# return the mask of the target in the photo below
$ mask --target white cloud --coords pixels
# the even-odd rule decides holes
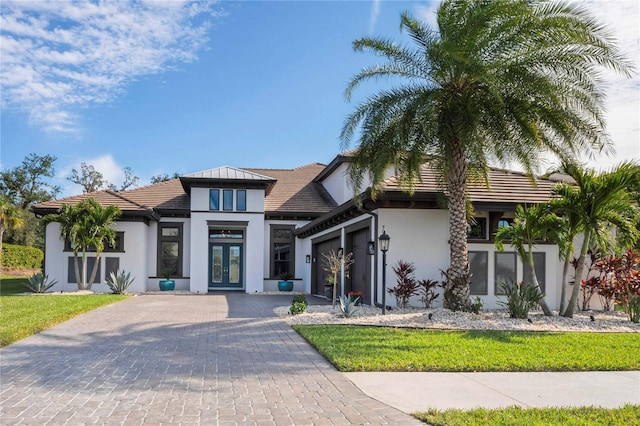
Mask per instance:
[[[123,170],[125,166],[122,166],[117,163],[111,154],[105,154],[95,158],[83,159],[78,158],[71,164],[59,170],[56,176],[56,184],[60,185],[62,189],[61,197],[65,197],[81,193],[82,189],[81,186],[71,182],[67,179],[71,176],[72,169],[76,169],[79,173],[82,163],[93,166],[95,170],[101,173],[106,181],[113,184],[119,188],[124,181],[125,175]]]
[[[378,18],[380,10],[380,6],[381,0],[373,0],[371,7],[370,15],[369,30],[369,34],[371,35],[374,33]]]
[[[430,28],[434,30],[438,30],[437,17],[436,13],[441,1],[427,1],[425,4],[420,4],[415,7],[415,18],[427,24]]]
[[[112,2],[60,1],[3,1],[0,5],[0,49],[2,72],[0,76],[1,104],[3,109],[26,111],[32,124],[51,131],[76,131],[78,126],[78,111],[92,105],[108,102],[124,91],[127,84],[141,76],[158,73],[170,69],[178,63],[195,61],[198,50],[203,48],[208,40],[209,19],[216,16],[211,2],[195,2],[190,0],[154,1],[116,1]]]

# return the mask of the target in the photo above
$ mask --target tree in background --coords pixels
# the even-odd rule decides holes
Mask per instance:
[[[114,247],[116,232],[111,226],[121,213],[120,209],[116,206],[109,206],[103,207],[92,198],[81,201],[75,205],[63,204],[59,213],[45,216],[45,223],[58,222],[60,226],[60,237],[69,241],[74,255],[74,267],[77,285],[79,290],[90,290],[95,278],[102,253],[106,243]],[[87,252],[95,252],[96,257],[91,274],[87,280]],[[82,271],[80,268],[78,256],[81,253],[82,263]]]
[[[164,174],[155,175],[151,177],[150,182],[151,184],[155,184],[179,178],[180,174],[178,172],[174,172],[172,175]]]
[[[75,168],[71,170],[71,176],[67,178],[71,182],[82,186],[83,193],[88,193],[95,192],[100,190],[107,189],[114,191],[122,191],[137,186],[139,179],[138,177],[134,175],[130,167],[125,167],[123,170],[125,178],[120,188],[106,180],[101,172],[96,170],[94,166],[83,162],[80,167],[79,171]]]
[[[566,308],[560,315],[571,318],[577,305],[580,285],[585,269],[585,259],[589,250],[607,252],[615,240],[627,248],[633,246],[640,236],[636,226],[640,211],[633,193],[629,189],[640,185],[640,175],[637,164],[630,162],[624,162],[608,172],[596,174],[595,170],[583,168],[571,163],[563,163],[563,170],[574,179],[576,184],[559,183],[553,191],[561,198],[552,201],[552,207],[561,215],[570,215],[577,219],[576,229],[583,234],[583,241],[580,250],[573,288]],[[612,231],[615,226],[615,239]],[[568,284],[563,282],[563,286]]]
[[[2,243],[6,229],[13,229],[22,227],[24,223],[19,213],[19,209],[5,196],[0,196],[0,264],[1,266],[2,254]]]
[[[346,149],[358,131],[358,144],[350,176],[357,194],[367,175],[372,180],[374,194],[386,177],[389,167],[394,166],[404,188],[411,193],[419,180],[421,168],[428,164],[437,174],[448,199],[450,238],[450,266],[445,291],[445,307],[455,310],[470,310],[470,281],[467,242],[466,188],[469,177],[487,181],[489,160],[496,160],[504,165],[513,162],[520,164],[530,175],[538,168],[540,152],[551,152],[563,159],[605,148],[608,143],[603,116],[604,95],[600,88],[602,67],[630,76],[632,67],[612,41],[606,28],[600,24],[580,5],[569,3],[532,2],[523,0],[503,1],[444,0],[437,11],[438,28],[432,29],[405,13],[401,14],[401,30],[406,30],[415,47],[407,47],[385,38],[363,38],[353,42],[355,51],[371,51],[388,61],[361,70],[349,83],[345,92],[347,101],[362,83],[388,78],[398,86],[383,90],[363,101],[346,120],[340,136]]]
[[[60,191],[60,187],[46,181],[55,176],[54,164],[56,157],[49,155],[39,155],[32,153],[25,157],[20,166],[0,172],[0,195],[5,196],[12,204],[18,208],[18,214],[24,226],[7,230],[5,236],[6,243],[44,248],[44,229],[40,220],[29,211],[30,205],[54,199]]]

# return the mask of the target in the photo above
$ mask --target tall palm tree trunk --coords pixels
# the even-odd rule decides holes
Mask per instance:
[[[576,306],[580,288],[581,288],[581,279],[585,269],[586,253],[587,255],[591,235],[591,231],[585,231],[584,236],[584,240],[581,249],[576,270],[574,284],[569,302],[568,303],[566,309],[561,315],[568,318],[573,318],[573,314]]]
[[[78,287],[78,289],[83,289],[81,288],[81,284],[80,277],[81,279],[80,273],[79,262],[77,253],[74,253],[74,270],[76,279],[76,283]]]
[[[452,166],[448,174],[450,250],[450,262],[445,291],[445,307],[454,310],[465,310],[469,309],[470,281],[467,242],[466,192],[466,178],[467,170],[462,143],[458,142],[454,145],[453,153]]]
[[[564,262],[562,278],[561,285],[561,292],[560,305],[559,312],[561,313],[565,310],[566,300],[566,291],[568,279],[568,273],[570,265],[570,259],[571,253],[566,253]]]
[[[98,255],[97,254],[95,262],[92,269],[92,272],[87,283],[86,288],[88,290],[90,290],[95,279],[100,262],[100,256]]]
[[[83,249],[82,256],[82,262],[81,281],[78,285],[79,290],[85,290],[86,288],[87,276],[87,260],[86,253]]]
[[[539,284],[535,270],[533,255],[533,249],[532,245],[529,245],[528,250],[528,263],[531,271],[531,275],[533,284],[539,293],[543,294]],[[540,301],[538,302],[543,311],[546,316],[552,316],[553,314],[548,305],[545,297],[542,297]]]

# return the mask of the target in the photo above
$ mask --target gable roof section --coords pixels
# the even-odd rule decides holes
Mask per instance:
[[[277,180],[271,192],[265,199],[265,213],[270,214],[300,214],[306,216],[317,216],[328,212],[335,208],[337,204],[321,184],[314,182],[314,178],[325,169],[325,165],[318,163],[313,163],[293,169],[244,169],[258,174],[271,176]]]
[[[119,192],[107,190],[92,192],[50,201],[33,205],[32,210],[37,214],[56,213],[63,204],[75,204],[85,199],[94,198],[100,205],[114,205],[120,208],[125,216],[139,216],[157,219],[157,212],[171,211],[184,213],[189,211],[190,206],[188,197],[184,192],[178,178],[169,181],[125,191]]]

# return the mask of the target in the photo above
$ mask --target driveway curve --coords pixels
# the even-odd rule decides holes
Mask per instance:
[[[282,320],[274,316],[272,308],[289,304],[292,297],[224,293],[213,295],[142,295],[92,311],[6,347],[0,350],[0,423],[4,425],[123,424],[270,425],[423,424],[413,418],[364,394],[343,374],[336,370]]]

